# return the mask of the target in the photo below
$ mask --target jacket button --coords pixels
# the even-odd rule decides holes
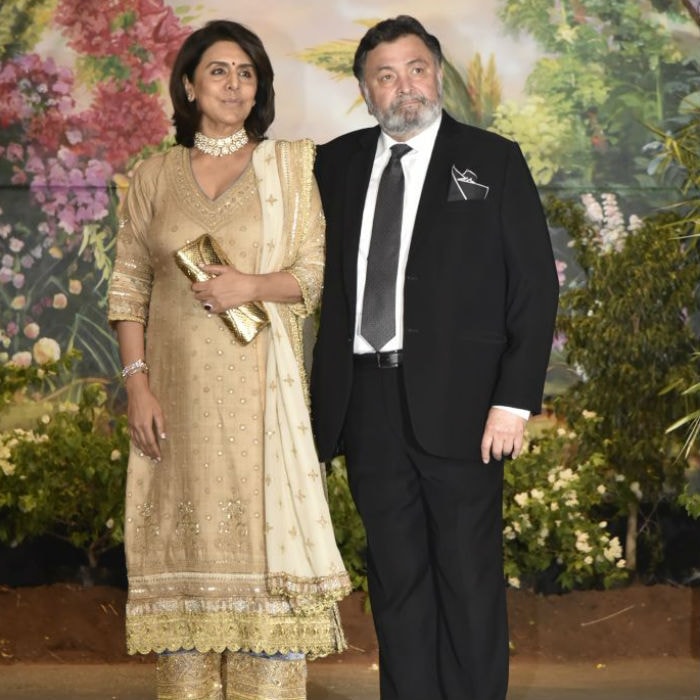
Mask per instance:
[[[419,333],[419,330],[414,328],[406,328],[405,331],[406,333],[415,334]]]
[[[415,275],[406,275],[406,281],[417,281],[418,279],[419,278]]]

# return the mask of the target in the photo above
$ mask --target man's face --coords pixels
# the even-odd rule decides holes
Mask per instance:
[[[370,113],[376,118],[383,130],[397,140],[404,141],[422,131],[439,116],[442,106],[442,73],[432,53],[418,36],[409,34],[390,42],[383,42],[367,53],[364,71],[364,78],[360,88]]]

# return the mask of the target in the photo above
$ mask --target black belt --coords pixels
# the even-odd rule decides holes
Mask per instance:
[[[403,354],[400,349],[395,351],[357,354],[353,355],[355,364],[365,367],[390,368],[395,368],[401,366]]]

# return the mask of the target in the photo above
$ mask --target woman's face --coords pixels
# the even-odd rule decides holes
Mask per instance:
[[[199,128],[205,135],[213,137],[229,135],[242,127],[254,104],[258,84],[256,71],[252,61],[236,42],[229,41],[219,41],[210,46],[203,54],[196,68],[192,83],[185,77],[184,82],[187,93],[194,96],[201,114]]]

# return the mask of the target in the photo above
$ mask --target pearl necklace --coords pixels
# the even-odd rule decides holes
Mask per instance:
[[[248,143],[249,139],[244,126],[242,128],[230,136],[221,138],[214,138],[206,136],[200,132],[196,132],[194,138],[194,147],[206,154],[216,157],[220,157],[234,153]]]

